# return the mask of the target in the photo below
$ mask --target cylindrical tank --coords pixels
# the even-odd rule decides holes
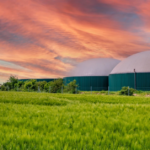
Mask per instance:
[[[119,91],[124,86],[128,86],[135,89],[140,90],[146,91],[150,90],[150,51],[144,51],[146,52],[141,52],[133,55],[125,59],[118,64],[112,71],[109,76],[109,86],[111,91]]]
[[[71,81],[76,80],[78,85],[79,90],[84,91],[88,91],[92,90],[95,91],[108,90],[108,77],[113,68],[121,61],[115,59],[109,58],[97,58],[95,59],[91,59],[78,64],[75,68],[68,73],[68,77],[65,77],[64,80],[65,85],[66,85],[71,82]]]

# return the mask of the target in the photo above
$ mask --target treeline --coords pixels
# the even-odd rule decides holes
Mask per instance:
[[[75,80],[71,82],[67,85],[65,86],[63,82],[63,80],[62,78],[56,79],[52,81],[48,82],[44,81],[41,81],[37,82],[37,81],[33,79],[25,81],[19,81],[17,77],[15,76],[10,76],[8,81],[2,85],[0,89],[2,90],[0,91],[17,91],[32,92],[36,91],[41,92],[58,93],[64,92],[69,93],[78,93],[77,89],[78,85],[76,84],[76,80]]]

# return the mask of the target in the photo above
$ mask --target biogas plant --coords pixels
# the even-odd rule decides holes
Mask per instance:
[[[93,59],[80,63],[77,67],[70,71],[69,76],[64,78],[64,83],[67,84],[72,81],[76,79],[78,86],[79,84],[79,90],[84,91],[94,90],[97,91],[104,90],[117,91],[121,90],[122,87],[127,86],[134,89],[146,91],[150,90],[150,51],[144,51],[146,52],[141,52],[133,55],[127,58],[122,61],[116,60],[117,59],[101,58]]]
[[[120,90],[123,86],[128,86],[138,90],[149,91],[150,89],[150,51],[146,51],[144,52],[138,53],[131,56],[127,58],[122,61],[117,65],[115,67],[111,72],[109,76],[109,87],[111,91],[116,91]]]
[[[78,85],[78,89],[82,91],[103,91],[101,90],[117,91],[121,90],[121,88],[125,86],[128,87],[133,88],[137,90],[149,91],[150,89],[150,51],[144,51],[146,52],[141,52],[133,55],[127,58],[122,61],[110,58],[101,58],[91,59],[78,64],[78,65],[69,72],[67,76],[63,78],[64,84],[66,85],[72,81],[75,80]],[[53,79],[37,79],[37,81],[41,81],[46,80],[47,82],[55,80]],[[23,81],[24,81],[28,79],[24,79]]]
[[[93,59],[85,61],[79,64],[72,70],[68,73],[69,75],[69,76],[64,78],[64,81],[65,85],[66,85],[71,82],[71,81],[76,80],[76,81],[79,86],[79,90],[84,91],[88,91],[93,90],[95,91],[108,90],[108,81],[109,75],[114,67],[120,62],[119,60],[108,58],[96,58],[98,59]]]

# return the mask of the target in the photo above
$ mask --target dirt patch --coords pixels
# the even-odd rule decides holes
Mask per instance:
[[[79,93],[82,94],[86,94],[83,92]]]

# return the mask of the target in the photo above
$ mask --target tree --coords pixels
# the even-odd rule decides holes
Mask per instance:
[[[16,82],[17,83],[18,82],[18,78],[15,76],[12,75],[8,78],[10,79],[7,81],[11,83],[11,87],[9,88],[13,89]]]

